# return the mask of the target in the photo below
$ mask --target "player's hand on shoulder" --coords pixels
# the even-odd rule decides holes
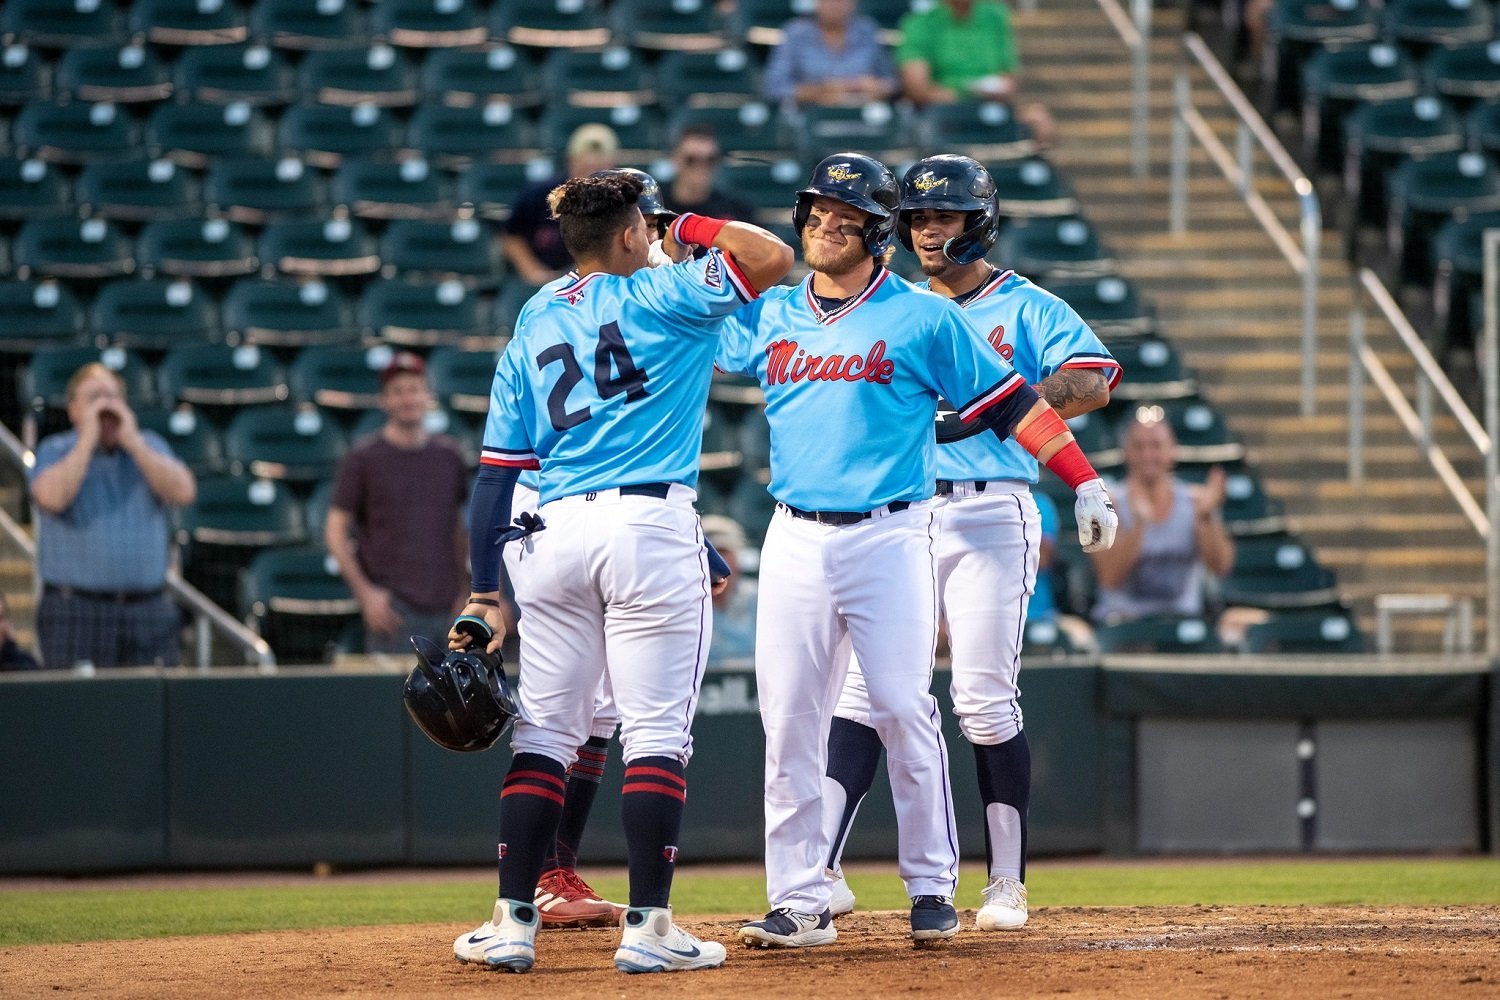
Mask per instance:
[[[1118,527],[1118,517],[1103,480],[1095,478],[1080,484],[1076,491],[1075,514],[1080,543],[1085,552],[1095,552],[1108,549],[1113,545]]]

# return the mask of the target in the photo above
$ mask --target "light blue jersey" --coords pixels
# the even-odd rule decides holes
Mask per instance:
[[[937,448],[932,428],[939,395],[962,403],[956,409],[969,420],[1021,388],[1025,380],[985,343],[955,304],[879,267],[861,295],[826,313],[811,291],[812,275],[796,286],[778,286],[725,322],[716,364],[723,371],[758,377],[763,387],[771,433],[771,495],[781,503],[811,511],[868,511],[895,501],[918,501],[932,496]]]
[[[701,444],[702,419],[719,331],[717,320],[754,298],[755,292],[729,257],[713,249],[703,259],[678,266],[639,270],[628,277],[597,272],[561,284],[524,316],[497,365],[481,459],[483,464],[540,469],[539,493],[542,504],[566,496],[632,484],[662,482],[696,485]]]
[[[1118,384],[1123,370],[1094,333],[1066,302],[1010,270],[998,270],[961,305],[966,316],[983,337],[1033,386],[1062,368],[1098,368],[1104,371],[1111,390]],[[1038,461],[1011,437],[1003,441],[987,430],[967,438],[938,446],[937,479],[958,481],[1013,479],[1035,483],[1038,478]]]

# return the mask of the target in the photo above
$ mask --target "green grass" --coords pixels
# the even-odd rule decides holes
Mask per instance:
[[[376,883],[343,881],[335,877],[301,886],[166,889],[98,888],[0,891],[0,946],[77,941],[403,923],[449,923],[462,927],[484,918],[495,893],[493,880]],[[1500,859],[1394,859],[1103,864],[1038,863],[1031,868],[1028,880],[1033,907],[1143,905],[1455,905],[1500,904]],[[757,875],[716,875],[710,867],[683,870],[674,890],[674,908],[681,914],[757,914],[765,908],[763,880]],[[892,869],[860,866],[849,875],[861,909],[900,909],[909,904]],[[962,872],[959,906],[975,906],[984,877],[979,868],[968,866]],[[604,896],[624,898],[625,879],[615,876],[590,880]]]

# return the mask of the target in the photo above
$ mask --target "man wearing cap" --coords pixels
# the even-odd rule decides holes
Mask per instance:
[[[601,123],[587,123],[579,126],[571,135],[566,146],[567,173],[527,187],[519,193],[510,216],[503,225],[502,245],[507,258],[521,278],[532,285],[540,286],[560,277],[572,266],[573,261],[563,244],[558,223],[552,218],[547,205],[547,198],[551,191],[568,179],[580,178],[615,166],[619,143],[615,131]]]
[[[325,543],[360,604],[366,632],[365,652],[410,654],[410,636],[444,637],[467,584],[465,507],[469,475],[458,443],[449,436],[429,433],[423,421],[434,404],[423,361],[416,353],[400,352],[381,371],[380,405],[388,420],[380,430],[357,441],[341,462],[325,525]]]

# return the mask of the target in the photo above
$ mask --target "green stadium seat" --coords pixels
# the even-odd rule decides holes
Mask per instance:
[[[248,36],[248,22],[245,11],[240,5],[229,0],[134,0],[129,11],[128,22],[131,34],[160,46],[214,46],[244,42]]]
[[[198,278],[228,278],[249,275],[259,270],[260,265],[251,236],[241,224],[222,219],[210,218],[150,222],[143,228],[136,246],[137,263],[143,272]]]
[[[259,553],[243,571],[239,583],[238,613],[271,645],[280,664],[314,664],[326,661],[345,629],[358,619],[360,606],[339,573],[336,562],[321,547],[272,548]]]
[[[487,40],[488,32],[481,12],[472,0],[379,0],[372,14],[372,28],[377,37],[383,38],[391,44],[409,48],[432,49],[448,49],[482,44]]]
[[[1133,284],[1121,277],[1109,276],[1092,280],[1051,282],[1047,288],[1066,302],[1106,341],[1143,335],[1151,332],[1155,325],[1154,312],[1150,305],[1142,300]]]
[[[885,32],[884,40],[886,44],[895,44],[899,39],[898,29],[901,19],[911,12],[928,9],[929,5],[923,0],[862,0],[860,7],[861,12],[871,17]]]
[[[600,50],[553,49],[547,57],[542,68],[544,85],[550,94],[565,95],[567,102],[577,106],[605,108],[621,105],[645,105],[657,103],[657,92],[644,60],[631,49],[617,45]]]
[[[1024,625],[1022,656],[1028,660],[1063,658],[1080,652],[1066,633],[1055,621],[1043,619],[1032,620],[1028,619]]]
[[[1243,442],[1229,430],[1221,414],[1205,400],[1194,398],[1175,399],[1135,404],[1137,412],[1150,409],[1156,415],[1164,417],[1171,426],[1177,441],[1177,460],[1181,463],[1198,463],[1219,464],[1243,460],[1246,452]]]
[[[39,159],[2,158],[0,162],[0,223],[20,222],[30,219],[55,218],[72,214],[72,209],[68,183],[62,172],[52,165]]]
[[[317,485],[303,503],[303,513],[309,538],[320,541],[324,538],[327,515],[336,481],[331,479]],[[351,444],[358,441],[363,434],[357,429],[350,437]]]
[[[791,144],[781,119],[770,106],[759,100],[748,100],[733,106],[688,106],[677,113],[671,120],[670,131],[674,137],[688,126],[706,126],[712,129],[722,151],[730,155],[751,154],[747,159],[758,160],[774,153],[778,159],[788,157]]]
[[[754,475],[744,475],[739,478],[729,495],[728,504],[728,514],[743,527],[751,544],[758,547],[762,544],[776,507],[776,502],[767,489],[766,483]]]
[[[7,318],[0,326],[0,354],[23,355],[55,346],[78,346],[85,334],[85,312],[68,286],[55,280],[18,280],[2,279],[0,283],[0,314]]]
[[[389,225],[381,242],[380,253],[387,266],[402,274],[440,278],[458,278],[486,288],[495,285],[503,273],[499,253],[488,227],[477,219],[462,218],[448,222],[434,222],[418,220],[396,220]]]
[[[530,123],[505,102],[494,102],[472,107],[454,107],[431,103],[422,104],[412,115],[407,132],[407,148],[447,168],[460,169],[477,162],[525,162],[541,154]]]
[[[299,83],[305,99],[323,104],[348,106],[368,104],[391,108],[410,107],[418,98],[417,73],[411,62],[400,50],[389,45],[378,44],[365,49],[310,52],[303,59],[298,72]]]
[[[516,108],[527,108],[539,104],[543,98],[540,70],[522,50],[506,45],[497,45],[483,51],[442,49],[429,53],[422,66],[421,87],[430,100],[449,106],[473,106],[499,99]]]
[[[664,143],[663,128],[660,113],[629,103],[606,108],[595,108],[566,105],[549,106],[544,110],[541,123],[541,145],[561,162],[567,141],[576,128],[586,123],[601,123],[609,126],[617,135],[620,145],[617,155],[619,162],[650,162],[660,156]]]
[[[481,452],[483,416],[478,414],[461,414],[450,411],[439,406],[427,411],[423,418],[423,426],[427,433],[447,435],[456,441],[470,469],[477,469]],[[378,433],[387,421],[386,413],[378,409],[370,409],[362,412],[355,423],[349,439],[353,443],[370,434]],[[326,516],[326,500],[319,514]]]
[[[145,141],[152,156],[165,156],[186,167],[202,169],[218,159],[268,156],[274,149],[274,127],[263,112],[243,101],[224,105],[200,103],[164,104],[153,112],[147,124]]]
[[[810,15],[812,7],[801,0],[737,0],[734,9],[734,30],[752,45],[769,48],[780,44],[783,38],[783,26],[794,17]]]
[[[204,187],[204,200],[211,213],[252,225],[262,225],[274,218],[315,216],[322,211],[326,198],[323,182],[316,171],[295,156],[278,158],[240,158],[221,161],[209,169]]]
[[[1225,501],[1221,512],[1228,532],[1237,537],[1285,534],[1289,528],[1284,505],[1264,493],[1252,469],[1244,461],[1233,461],[1226,463],[1203,463],[1183,462],[1177,466],[1175,475],[1187,482],[1201,484],[1213,468],[1222,468],[1225,473]]]
[[[0,8],[0,43],[9,44],[13,42],[50,49],[105,46],[117,44],[123,40],[125,25],[120,5],[111,0],[100,0],[96,3],[80,3],[76,0],[7,0]]]
[[[94,163],[84,167],[75,186],[74,199],[82,214],[99,216],[124,222],[142,222],[154,219],[177,219],[201,215],[200,184],[193,172],[169,159],[158,159]]]
[[[1401,48],[1382,42],[1314,51],[1303,68],[1302,127],[1304,142],[1316,155],[1318,164],[1329,170],[1339,169],[1342,152],[1342,121],[1359,104],[1372,101],[1416,97],[1420,89],[1420,71],[1412,57]]]
[[[798,160],[785,158],[769,162],[748,162],[730,163],[720,168],[719,184],[754,207],[760,222],[781,222],[789,218],[793,200],[790,193],[806,183],[807,171]]]
[[[1500,41],[1483,41],[1470,44],[1438,49],[1429,56],[1424,65],[1424,75],[1430,89],[1464,111],[1479,102],[1492,101],[1500,97]]]
[[[657,65],[656,76],[658,93],[670,95],[674,103],[681,101],[688,107],[732,107],[757,99],[760,92],[757,64],[744,48],[729,47],[710,52],[675,51],[664,54]]]
[[[336,423],[324,417],[315,406],[303,405],[298,407],[268,406],[243,409],[232,418],[225,433],[225,449],[231,472],[286,481],[295,484],[311,484],[333,476],[346,447],[345,436]]]
[[[128,279],[109,283],[101,287],[91,307],[90,324],[97,341],[140,351],[162,351],[179,345],[210,342],[219,339],[219,319],[216,302],[185,278]]]
[[[184,577],[217,603],[233,607],[239,573],[259,552],[271,547],[306,544],[308,536],[301,505],[285,484],[272,480],[240,476],[215,476],[199,481],[196,502],[178,513],[178,538],[185,554]]]
[[[273,222],[266,227],[259,244],[259,257],[265,263],[286,274],[300,276],[346,277],[372,274],[379,269],[381,263],[375,240],[358,220],[336,217],[325,220]]]
[[[289,107],[282,114],[278,128],[278,143],[284,151],[297,154],[309,164],[330,169],[338,168],[346,159],[387,156],[401,145],[399,123],[390,111],[373,104],[349,106],[308,104]]]
[[[123,104],[161,101],[171,95],[173,86],[168,68],[152,50],[140,45],[131,44],[118,48],[77,48],[66,52],[58,62],[54,84],[56,91],[75,100],[90,102],[111,102]]]
[[[1084,219],[1073,215],[1051,218],[1038,218],[1019,221],[1004,228],[989,258],[997,266],[1011,268],[1042,285],[1059,280],[1079,280],[1103,277],[1116,272],[1116,262],[1093,229]]]
[[[985,163],[996,184],[999,210],[1002,217],[1019,218],[1047,217],[1077,215],[1081,210],[1078,200],[1051,164],[1041,157],[1030,157],[1019,160]]]
[[[496,295],[493,310],[493,323],[496,333],[507,337],[511,335],[520,311],[528,300],[538,291],[539,286],[533,286],[518,277],[512,276],[503,282]]]
[[[216,344],[184,344],[168,351],[159,367],[159,391],[161,399],[169,405],[187,403],[221,417],[245,407],[285,403],[289,396],[285,371],[271,352],[254,345]]]
[[[705,409],[700,454],[700,472],[720,472],[737,468],[742,464],[743,457],[738,448],[738,425],[732,415],[735,410],[722,404],[711,404]]]
[[[68,279],[101,279],[129,274],[134,270],[135,262],[130,242],[117,226],[105,219],[56,218],[31,220],[21,226],[12,249],[17,277],[46,276]]]
[[[496,362],[494,355],[483,352],[466,351],[451,347],[437,347],[428,358],[428,375],[434,394],[442,405],[459,413],[484,414],[488,409]]]
[[[1236,540],[1235,562],[1230,574],[1221,583],[1221,595],[1226,604],[1263,608],[1273,610],[1306,609],[1337,605],[1339,598],[1334,574],[1321,566],[1304,546],[1291,535],[1268,535],[1259,537],[1241,537]]]
[[[390,279],[371,282],[366,285],[358,305],[359,322],[368,335],[385,342],[410,347],[458,346],[488,340],[493,348],[499,346],[491,327],[485,321],[483,303],[471,288],[459,280],[419,281]]]
[[[737,439],[737,448],[741,455],[745,469],[754,472],[769,469],[771,450],[770,428],[763,410],[756,408],[746,412],[739,423]]]
[[[1490,41],[1493,28],[1493,13],[1489,4],[1470,0],[1389,0],[1385,7],[1383,19],[1387,36],[1420,55],[1435,47],[1447,47]]]
[[[314,50],[344,48],[364,48],[368,43],[365,24],[357,5],[351,0],[319,0],[315,4],[304,0],[256,0],[251,10],[250,29],[253,37],[263,39],[280,48],[296,50]]]
[[[379,406],[380,373],[390,361],[393,353],[387,344],[367,348],[350,346],[320,346],[301,350],[288,371],[293,400],[302,403],[311,403],[328,410],[361,411]]]
[[[1377,41],[1379,36],[1382,6],[1370,0],[1278,0],[1267,14],[1267,40],[1262,70],[1266,87],[1276,110],[1298,107],[1301,100],[1301,67],[1315,51]]]
[[[1124,377],[1111,393],[1112,400],[1170,400],[1197,396],[1197,382],[1168,342],[1152,334],[1138,339],[1115,341],[1109,345],[1110,351],[1124,368]]]
[[[1500,228],[1500,212],[1482,212],[1446,221],[1433,236],[1432,260],[1434,272],[1433,295],[1434,328],[1442,344],[1462,340],[1467,331],[1478,326],[1479,316],[1469,316],[1468,296],[1482,286],[1483,264],[1483,234],[1486,229]]]
[[[1457,152],[1404,161],[1389,178],[1390,199],[1387,220],[1387,243],[1402,279],[1409,282],[1429,282],[1432,277],[1430,266],[1433,236],[1442,223],[1457,213],[1469,215],[1500,210],[1500,169],[1493,158],[1481,153]]]
[[[1119,466],[1124,459],[1116,430],[1106,414],[1100,411],[1091,411],[1070,418],[1066,421],[1078,444],[1097,469]],[[1070,496],[1066,505],[1070,508],[1073,502]],[[1122,382],[1120,388],[1128,383]]]
[[[167,442],[176,456],[198,477],[212,476],[222,473],[226,467],[220,432],[190,405],[182,404],[172,408],[161,406],[137,408],[136,413],[139,426],[156,432]]]
[[[392,162],[365,160],[351,160],[342,164],[332,182],[329,198],[334,206],[342,206],[360,218],[379,220],[399,219],[431,219],[451,217],[457,206],[448,175],[424,159],[416,158]]]
[[[1132,621],[1097,625],[1095,629],[1095,639],[1100,652],[1107,655],[1112,653],[1213,654],[1223,652],[1223,647],[1217,637],[1212,623],[1202,617],[1190,616],[1152,616]]]
[[[473,163],[459,174],[459,199],[480,217],[499,222],[509,217],[516,197],[530,184],[546,180],[553,175],[554,169],[550,160],[538,159],[527,162],[503,163]]]
[[[101,363],[119,376],[125,384],[127,398],[132,407],[152,405],[157,399],[151,369],[140,355],[117,347],[75,346],[59,346],[37,351],[25,364],[21,376],[21,400],[28,409],[23,420],[22,438],[29,448],[44,436],[69,428],[70,421],[66,413],[67,383],[74,373],[86,364]]]
[[[598,48],[610,42],[611,30],[603,4],[598,0],[510,0],[505,3],[493,4],[489,25],[491,37],[518,45],[539,48]]]
[[[1034,156],[1038,149],[1030,128],[1016,118],[1013,108],[1004,102],[985,101],[930,106],[921,115],[927,131],[927,147],[936,150],[962,149],[965,154],[985,162],[998,162]]]
[[[28,46],[16,43],[0,47],[0,106],[18,106],[46,99],[50,93],[49,78],[51,65],[39,51]]]
[[[1356,107],[1345,124],[1344,184],[1349,204],[1348,221],[1352,240],[1352,226],[1361,222],[1378,223],[1384,220],[1385,192],[1384,178],[1402,159],[1460,150],[1464,145],[1463,126],[1456,112],[1442,99],[1425,95],[1416,97],[1370,102]]]
[[[898,106],[876,101],[858,107],[804,106],[799,109],[795,120],[789,122],[795,135],[799,156],[804,162],[815,163],[834,153],[849,150],[868,151],[884,160],[916,159],[918,148],[914,127]]]
[[[639,50],[669,52],[710,52],[722,49],[726,43],[724,19],[720,15],[713,0],[615,0],[612,11],[615,22],[615,38]]]
[[[1268,620],[1247,626],[1243,644],[1244,652],[1263,654],[1307,654],[1362,653],[1369,651],[1368,643],[1358,627],[1344,610],[1326,613],[1274,613]]]
[[[1474,107],[1469,113],[1465,122],[1465,127],[1473,149],[1493,155],[1500,154],[1500,113],[1496,109],[1500,106],[1500,102],[1485,102]]]
[[[226,331],[247,343],[276,347],[299,348],[317,344],[350,343],[358,338],[358,328],[354,325],[351,309],[343,293],[334,286],[319,279],[300,281],[288,279],[241,279],[230,289],[223,303],[223,321]]]
[[[176,60],[175,69],[176,90],[179,97],[192,101],[218,104],[247,103],[253,106],[282,106],[292,103],[298,95],[294,71],[283,55],[265,44],[209,46],[184,51]]]
[[[140,154],[140,127],[130,115],[114,104],[77,102],[65,104],[39,102],[26,105],[15,119],[12,129],[13,152],[46,160],[70,164],[134,158]]]

